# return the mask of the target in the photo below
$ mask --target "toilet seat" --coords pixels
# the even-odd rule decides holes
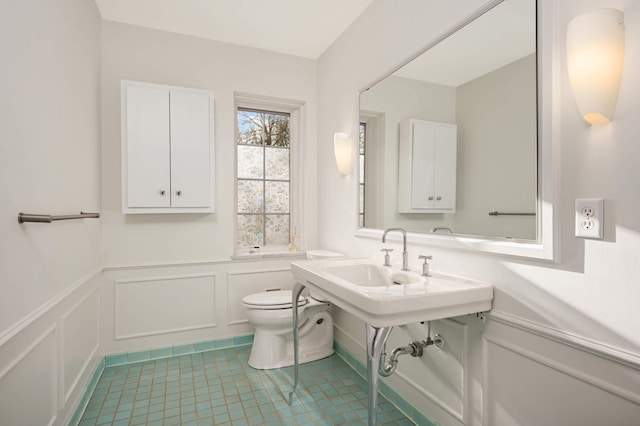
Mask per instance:
[[[269,291],[252,294],[243,298],[242,303],[245,307],[253,309],[271,310],[288,309],[292,308],[292,290],[279,290],[277,291]],[[300,307],[306,305],[308,301],[306,297],[300,296],[298,300],[298,306]]]

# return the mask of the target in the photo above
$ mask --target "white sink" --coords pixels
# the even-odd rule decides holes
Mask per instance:
[[[380,259],[336,259],[326,260],[297,261],[292,263],[292,272],[299,282],[321,296],[372,326],[378,328],[452,317],[490,310],[493,297],[493,286],[488,284],[457,277],[433,273],[431,277],[424,277],[417,271],[402,271],[397,267],[382,267]]]

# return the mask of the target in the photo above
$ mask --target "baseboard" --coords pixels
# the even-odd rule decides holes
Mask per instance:
[[[67,422],[67,426],[74,426],[78,424],[85,410],[90,398],[94,391],[105,367],[105,361],[103,357],[98,363],[95,368],[88,383],[86,385],[76,406]]]
[[[110,366],[126,364],[176,356],[221,349],[251,345],[253,341],[253,334],[249,335],[244,335],[227,338],[204,341],[191,344],[187,344],[161,348],[121,353],[105,355],[105,366]]]

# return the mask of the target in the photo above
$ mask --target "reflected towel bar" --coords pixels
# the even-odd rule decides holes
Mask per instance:
[[[82,212],[78,215],[61,215],[57,216],[36,214],[29,214],[20,212],[18,215],[18,223],[33,222],[50,223],[54,221],[65,220],[81,219],[88,218],[99,218],[101,214],[97,213],[86,213]]]
[[[489,215],[492,216],[499,216],[503,215],[516,216],[534,216],[537,214],[535,213],[525,213],[505,212],[501,212],[495,211],[493,212],[489,212]]]

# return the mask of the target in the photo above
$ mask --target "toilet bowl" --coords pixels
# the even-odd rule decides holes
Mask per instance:
[[[294,365],[292,290],[276,290],[252,294],[243,298],[242,303],[246,310],[247,318],[254,328],[255,332],[252,348],[248,363],[252,367],[258,369],[272,369]],[[324,358],[333,354],[333,323],[332,318],[328,311],[329,303],[310,296],[301,296],[298,300],[298,325],[299,363],[304,363]],[[337,253],[323,250],[308,252],[307,257],[313,259],[343,256]]]
[[[249,361],[250,366],[257,369],[268,369],[279,368],[293,365],[294,359],[292,324],[292,290],[279,290],[253,294],[243,298],[243,305],[246,309],[247,318],[255,329],[254,339]],[[299,339],[299,362],[304,363],[327,357],[333,353],[333,321],[328,311],[329,303],[318,301],[310,297],[301,296],[298,301]]]

